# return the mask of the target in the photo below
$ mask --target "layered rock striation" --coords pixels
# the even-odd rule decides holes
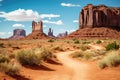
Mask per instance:
[[[74,38],[72,37],[81,38],[120,38],[120,8],[108,7],[104,5],[93,6],[92,4],[88,4],[88,5],[84,7],[80,13],[79,20],[79,29],[76,31],[72,33],[67,37],[69,37]]]
[[[97,27],[106,27],[118,30],[120,31],[120,8],[118,8],[108,7],[104,5],[94,6],[91,4],[89,4],[83,8],[80,14],[79,24],[80,22],[79,27],[79,28],[92,27],[92,28]]]

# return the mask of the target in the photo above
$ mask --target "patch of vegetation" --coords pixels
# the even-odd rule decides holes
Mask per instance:
[[[40,55],[36,54],[34,50],[33,49],[31,50],[23,50],[17,53],[16,55],[16,59],[23,65],[39,65],[41,60],[42,59]]]
[[[73,53],[70,55],[74,58],[83,57],[82,52],[80,51],[78,51]]]
[[[115,42],[110,43],[105,47],[107,51],[112,50],[118,50],[119,49],[119,45],[114,41]]]
[[[47,60],[53,58],[51,57],[55,57],[54,56],[51,51],[45,48],[43,48],[40,53],[42,60],[46,61]]]
[[[0,47],[3,48],[4,48],[4,43],[0,43]]]
[[[56,39],[51,39],[47,41],[50,42],[51,42],[51,43],[56,41],[54,40]]]
[[[86,45],[82,45],[81,47],[80,45],[80,49],[83,51],[87,51],[85,50],[90,49],[90,47]]]
[[[109,52],[107,56],[106,56],[98,62],[99,67],[103,69],[103,68],[108,67],[116,66],[120,64],[120,52],[118,51],[111,51],[113,52]]]
[[[45,61],[53,57],[52,51],[51,53],[48,49],[44,48],[39,49],[41,48],[34,48],[36,49],[27,50],[23,50],[17,53],[16,55],[16,59],[23,65],[30,65],[31,66],[38,65],[42,62],[40,61]]]
[[[80,43],[79,40],[75,39],[77,40],[74,40],[75,45],[76,44],[79,44]]]
[[[13,76],[17,74],[19,74],[19,70],[20,70],[18,65],[14,63],[14,64],[9,63],[5,62],[4,63],[0,63],[0,71],[11,76]]]
[[[0,63],[9,62],[10,61],[9,57],[4,55],[0,54]]]
[[[53,50],[64,51],[62,48],[63,47],[57,46],[55,46],[52,48]]]
[[[99,40],[95,42],[98,44],[101,44],[102,42],[103,41]]]

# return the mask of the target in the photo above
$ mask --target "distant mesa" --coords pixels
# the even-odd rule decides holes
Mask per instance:
[[[26,36],[26,31],[23,29],[16,29],[14,30],[13,31],[13,36],[12,36],[8,39],[12,40],[15,40],[23,38]]]
[[[63,38],[67,36],[68,34],[67,30],[65,33],[60,33],[56,36],[59,38]]]
[[[44,22],[40,21],[38,23],[34,21],[32,21],[32,33],[30,33],[27,37],[26,35],[25,39],[37,39],[48,38],[48,37],[43,31],[43,23]]]
[[[89,4],[83,8],[80,14],[79,19],[79,29],[76,31],[70,34],[68,37],[73,38],[73,37],[80,38],[120,38],[120,8],[108,7],[104,5],[93,6],[92,4]]]
[[[53,30],[50,28],[49,27],[48,36],[54,38],[55,36],[53,34]]]

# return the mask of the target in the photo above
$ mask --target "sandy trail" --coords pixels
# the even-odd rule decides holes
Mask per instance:
[[[73,53],[74,52],[76,51],[70,51],[68,52],[62,52],[57,54],[57,59],[58,57],[59,61],[61,61],[62,64],[66,66],[72,70],[72,73],[71,80],[89,80],[88,76],[88,72],[90,68],[91,67],[87,64],[83,62],[78,61],[71,58],[70,58],[69,54]]]

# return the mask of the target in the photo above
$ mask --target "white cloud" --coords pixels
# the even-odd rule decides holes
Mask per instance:
[[[61,3],[61,6],[68,7],[80,7],[80,5],[68,3]]]
[[[48,25],[43,25],[44,28],[48,27],[46,26]]]
[[[1,3],[3,0],[0,0]]]
[[[0,12],[0,16],[1,18],[5,18],[5,20],[10,21],[29,21],[38,20],[42,18],[42,19],[45,18],[50,18],[48,19],[60,17],[60,15],[52,14],[40,14],[36,11],[31,10],[33,9],[24,10],[26,9],[19,9],[9,12]]]
[[[50,14],[42,14],[41,13],[40,18],[50,18],[48,19],[60,17],[60,15]]]
[[[5,32],[0,32],[0,36],[2,36],[6,34]]]
[[[78,23],[78,20],[73,20],[73,23]]]
[[[4,0],[0,0],[0,6],[2,6],[1,2]]]
[[[39,18],[39,16],[38,12],[34,11],[33,11],[30,9],[26,10],[22,9],[19,9],[17,10],[6,13],[7,12],[0,12],[0,17],[4,18],[9,21],[30,21],[35,20]]]
[[[13,24],[13,27],[26,27],[22,24]]]
[[[55,21],[43,20],[43,23],[53,24],[58,25],[63,25],[63,24],[62,20],[59,20],[55,22]]]

